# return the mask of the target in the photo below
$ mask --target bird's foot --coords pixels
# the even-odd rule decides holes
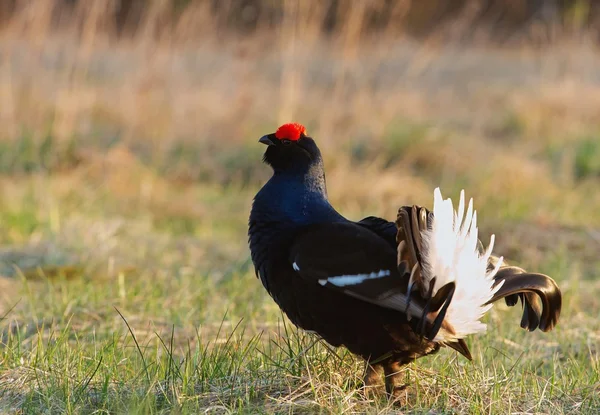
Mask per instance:
[[[397,362],[389,362],[384,366],[385,380],[385,389],[387,394],[390,399],[397,399],[402,393],[408,385],[400,383],[402,375],[401,369],[404,364]]]
[[[409,384],[404,384],[393,387],[391,394],[386,394],[388,404],[395,408],[404,408],[410,403],[412,399],[410,396],[413,395],[412,390]]]
[[[389,392],[388,393],[388,397],[392,400],[396,401],[405,399],[408,386],[410,386],[408,384],[404,384],[402,385],[398,385],[391,387],[391,391]]]
[[[380,390],[383,383],[383,369],[382,365],[372,365],[367,362],[366,365],[364,379],[364,391],[367,396],[372,397],[377,395]]]

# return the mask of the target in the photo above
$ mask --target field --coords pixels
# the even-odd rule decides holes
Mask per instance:
[[[584,39],[566,39],[547,48],[444,45],[401,38],[361,39],[351,23],[338,36],[323,38],[306,22],[290,18],[277,35],[216,36],[200,11],[188,17],[206,30],[203,42],[151,38],[151,18],[136,37],[118,40],[101,31],[103,12],[92,10],[83,17],[81,32],[49,30],[44,2],[31,2],[37,6],[11,20],[0,34],[0,408],[5,413],[493,413],[597,413],[600,407],[600,101],[599,55]],[[563,292],[563,311],[557,328],[549,333],[528,333],[519,328],[520,310],[498,305],[487,315],[488,333],[467,339],[475,360],[471,363],[447,349],[406,368],[407,390],[399,403],[361,393],[362,364],[343,349],[333,349],[290,325],[256,279],[247,247],[247,219],[253,196],[270,175],[257,139],[287,121],[303,122],[324,153],[330,200],[351,220],[374,214],[394,220],[398,206],[415,203],[431,207],[435,186],[454,199],[462,188],[474,201],[484,242],[495,232],[498,253],[520,266],[554,276]]]

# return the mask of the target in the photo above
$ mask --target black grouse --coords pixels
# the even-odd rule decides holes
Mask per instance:
[[[491,254],[494,240],[492,235],[489,247],[484,252],[478,239],[477,220],[471,200],[466,208],[463,192],[456,212],[450,199],[443,200],[439,189],[435,189],[433,211],[417,206],[400,207],[395,223],[372,216],[355,223],[343,217],[328,201],[323,161],[318,147],[301,124],[283,124],[275,133],[263,136],[259,141],[267,146],[263,161],[273,168],[274,174],[255,196],[249,219],[249,246],[257,275],[268,292],[293,323],[304,330],[315,332],[333,346],[344,346],[366,361],[365,386],[379,385],[385,377],[386,392],[393,394],[397,390],[398,372],[402,366],[420,357],[437,352],[441,346],[452,347],[470,360],[471,355],[464,339],[467,335],[484,331],[487,326],[479,321],[495,301],[504,298],[509,307],[521,300],[523,307],[522,325],[523,329],[549,331],[558,323],[561,307],[561,291],[550,277],[507,265],[503,260]]]

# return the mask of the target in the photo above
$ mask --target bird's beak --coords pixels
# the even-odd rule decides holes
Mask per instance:
[[[268,146],[273,145],[275,144],[269,136],[270,135],[265,135],[259,139],[259,143],[260,143],[264,144]]]

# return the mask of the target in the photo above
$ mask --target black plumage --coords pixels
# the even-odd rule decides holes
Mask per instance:
[[[387,392],[393,393],[399,368],[415,359],[438,351],[442,345],[452,347],[471,360],[471,355],[463,338],[442,342],[435,340],[439,332],[453,333],[454,328],[444,319],[455,290],[455,282],[448,283],[433,293],[433,281],[428,285],[422,278],[422,231],[432,224],[433,213],[424,208],[413,206],[400,207],[396,223],[374,217],[368,217],[358,222],[347,220],[332,207],[327,198],[325,176],[320,150],[300,124],[285,124],[275,133],[262,137],[259,142],[268,145],[263,160],[273,168],[274,174],[255,197],[249,220],[249,244],[257,275],[268,292],[293,323],[303,329],[315,332],[333,346],[344,346],[367,361],[365,384],[371,385],[381,382],[384,371]],[[559,317],[561,305],[561,293],[552,279],[542,274],[529,274],[517,267],[502,266],[494,278],[497,283],[505,280],[504,284],[494,295],[491,302],[505,297],[507,305],[515,305],[520,298],[525,307],[521,326],[530,330],[539,328],[544,331],[552,329]],[[489,260],[490,270],[495,264],[496,256]]]

